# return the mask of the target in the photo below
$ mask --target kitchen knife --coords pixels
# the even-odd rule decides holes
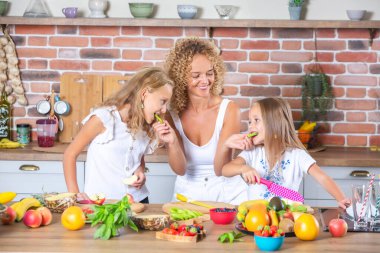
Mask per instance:
[[[296,191],[292,190],[274,183],[268,180],[261,178],[260,179],[260,184],[263,184],[267,186],[269,191],[273,193],[277,196],[278,196],[289,199],[295,201],[304,202],[304,197]]]
[[[187,197],[181,194],[176,193],[176,196],[177,200],[184,202],[190,203],[196,205],[204,207],[210,209],[215,208],[215,207],[202,202],[197,201],[188,199]]]

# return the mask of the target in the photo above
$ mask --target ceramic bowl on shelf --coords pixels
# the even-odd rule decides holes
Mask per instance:
[[[215,5],[215,8],[217,12],[220,17],[220,18],[225,19],[229,19],[230,17],[230,15],[234,7],[233,5]]]
[[[153,3],[129,3],[130,12],[134,18],[148,18],[152,16],[153,11],[153,7],[154,7]]]
[[[197,12],[197,7],[193,5],[177,5],[177,10],[178,14],[181,19],[192,19],[196,16]]]
[[[8,1],[0,1],[0,16],[4,16],[8,9],[8,5],[9,5]]]
[[[349,19],[352,20],[357,21],[362,20],[365,14],[366,14],[366,10],[346,10],[346,13]]]

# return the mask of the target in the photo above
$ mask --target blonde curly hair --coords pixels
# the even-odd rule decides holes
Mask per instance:
[[[173,49],[171,49],[169,54],[166,59],[165,68],[169,76],[174,82],[173,94],[170,105],[172,110],[179,114],[187,108],[189,101],[189,97],[187,88],[188,86],[188,81],[190,77],[191,65],[194,55],[204,55],[212,62],[215,80],[211,87],[210,91],[212,95],[220,95],[222,91],[224,82],[225,66],[217,48],[211,41],[194,37],[188,37],[177,41]]]

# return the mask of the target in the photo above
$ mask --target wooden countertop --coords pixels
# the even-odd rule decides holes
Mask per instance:
[[[380,167],[380,152],[376,151],[374,152],[369,150],[369,148],[336,147],[328,147],[323,151],[310,153],[320,166],[363,167]],[[37,147],[36,143],[32,143],[23,148],[15,149],[0,149],[0,160],[29,161],[62,161],[63,157],[63,153],[68,144],[64,144],[56,143],[54,147],[50,148],[41,148]],[[164,163],[168,162],[166,151],[163,147],[151,155],[147,155],[145,159],[147,163]],[[84,152],[78,157],[78,161],[86,161],[86,152]]]
[[[206,238],[197,243],[182,243],[172,242],[155,239],[155,232],[151,231],[141,230],[137,233],[128,229],[124,230],[119,237],[115,237],[106,241],[93,239],[93,234],[95,230],[88,225],[77,231],[67,231],[60,223],[60,215],[54,214],[53,223],[48,226],[32,229],[27,227],[22,223],[13,224],[8,226],[0,225],[0,252],[116,252],[137,252],[141,253],[150,252],[161,252],[168,253],[181,252],[185,253],[192,252],[212,253],[217,252],[259,252],[254,242],[253,237],[248,235],[242,238],[245,241],[231,244],[227,243],[223,244],[218,242],[217,239],[220,234],[234,230],[234,224],[226,225],[216,225],[211,221],[204,223],[207,234]],[[321,232],[318,238],[314,241],[302,241],[295,237],[285,238],[285,242],[281,249],[281,252],[303,253],[306,252],[378,252],[380,247],[380,233],[348,233],[344,238],[332,238],[330,234],[326,232]],[[149,205],[147,211],[161,211],[161,205]]]

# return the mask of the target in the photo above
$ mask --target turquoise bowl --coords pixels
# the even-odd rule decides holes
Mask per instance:
[[[282,246],[284,242],[285,236],[277,237],[268,237],[256,236],[255,234],[254,239],[256,244],[258,248],[262,251],[275,251],[279,250]]]
[[[153,3],[129,3],[129,5],[130,11],[133,17],[138,18],[148,18],[152,15],[153,11]]]

